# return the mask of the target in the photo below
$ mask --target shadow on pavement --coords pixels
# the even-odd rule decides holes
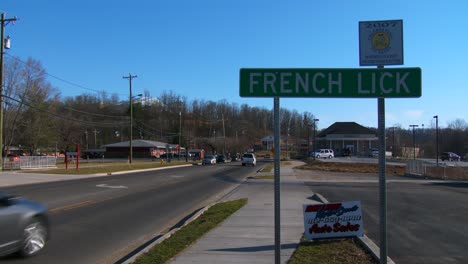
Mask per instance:
[[[268,251],[274,251],[276,246],[272,245],[266,245],[264,246],[242,247],[236,248],[213,249],[209,251],[219,251],[238,252],[249,252]],[[283,244],[281,245],[281,249],[295,249],[298,245],[298,243],[290,243],[288,244]]]
[[[468,188],[468,182],[436,182],[432,183],[429,184],[433,185],[438,186],[443,186],[457,188]]]

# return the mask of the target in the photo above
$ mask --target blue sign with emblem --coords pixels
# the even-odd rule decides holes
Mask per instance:
[[[387,21],[369,21],[359,22],[359,42],[360,66],[373,66],[396,65],[404,65],[403,54],[403,20],[389,20]]]

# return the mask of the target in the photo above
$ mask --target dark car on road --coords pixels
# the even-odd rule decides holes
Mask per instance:
[[[20,197],[16,197],[0,191],[0,257],[14,253],[18,253],[19,256],[26,257],[32,256],[37,254],[43,250],[49,237],[49,227],[47,213],[47,207],[37,202]]]
[[[459,161],[461,160],[461,156],[455,153],[451,152],[443,152],[441,155],[441,160],[443,161],[447,160],[448,161]]]

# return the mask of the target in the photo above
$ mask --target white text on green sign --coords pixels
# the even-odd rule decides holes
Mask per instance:
[[[421,68],[397,68],[375,69],[281,69],[271,68],[273,69],[240,69],[240,97],[307,97],[340,98],[376,98],[380,97],[389,98],[412,98],[421,96]]]

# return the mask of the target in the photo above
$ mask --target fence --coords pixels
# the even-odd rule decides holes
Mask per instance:
[[[406,169],[406,173],[408,174],[421,176],[426,175],[426,168],[429,166],[434,166],[432,163],[432,165],[419,160],[410,160],[408,161],[407,162]]]
[[[56,168],[57,157],[51,156],[20,156],[18,160],[13,160],[7,157],[3,159],[3,169],[8,170],[29,169],[52,168]]]
[[[459,166],[449,165],[445,163],[439,163],[439,166],[433,163],[416,160],[408,160],[406,168],[406,173],[410,175],[416,175],[434,179],[463,180],[468,180],[468,168]]]

